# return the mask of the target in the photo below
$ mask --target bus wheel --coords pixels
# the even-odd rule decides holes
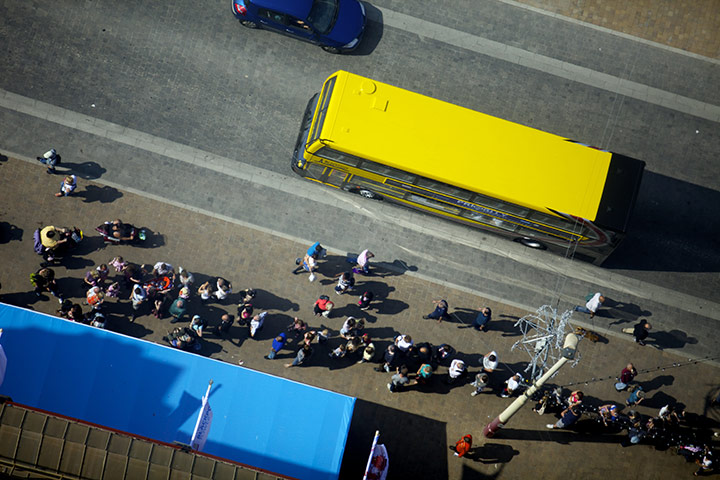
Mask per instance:
[[[382,200],[381,196],[369,190],[360,188],[361,189],[358,189],[352,190],[352,193],[356,193],[364,197],[369,199]]]
[[[547,249],[546,245],[539,241],[528,237],[522,237],[518,238],[515,238],[514,241],[528,247],[541,250],[545,250]]]

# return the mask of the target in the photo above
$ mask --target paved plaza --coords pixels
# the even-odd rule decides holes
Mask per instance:
[[[649,446],[620,447],[621,435],[604,434],[589,418],[580,433],[545,430],[551,416],[537,416],[527,405],[494,439],[483,439],[481,429],[510,403],[493,393],[471,397],[472,387],[462,383],[448,387],[440,381],[433,391],[414,390],[393,394],[385,388],[390,376],[351,359],[331,360],[320,345],[306,367],[286,369],[282,366],[294,355],[290,347],[274,360],[265,360],[273,336],[284,330],[296,315],[316,329],[326,327],[336,334],[347,314],[366,319],[368,332],[381,350],[399,333],[409,334],[417,341],[452,344],[475,374],[481,355],[495,349],[499,354],[502,368],[491,378],[496,390],[512,372],[523,371],[528,356],[509,348],[520,338],[513,323],[528,312],[419,278],[413,273],[378,267],[376,276],[360,277],[353,294],[333,295],[334,276],[345,268],[345,253],[327,245],[330,255],[321,265],[319,279],[311,284],[305,275],[291,275],[295,259],[314,239],[284,238],[211,216],[81,179],[76,195],[66,198],[53,197],[60,177],[47,175],[42,166],[32,161],[9,158],[0,164],[5,187],[0,195],[3,221],[13,225],[11,240],[0,248],[3,271],[3,301],[53,314],[59,305],[53,297],[36,298],[27,279],[41,259],[32,251],[31,232],[42,225],[80,226],[88,235],[66,267],[56,268],[61,288],[79,302],[84,293],[82,278],[85,271],[118,255],[133,263],[169,262],[195,273],[196,284],[219,275],[231,280],[236,291],[250,287],[259,291],[255,307],[270,313],[259,339],[249,339],[247,329],[235,326],[226,340],[208,334],[200,354],[294,380],[359,398],[344,463],[343,478],[350,478],[351,470],[363,468],[363,457],[376,428],[391,453],[393,478],[514,478],[543,471],[546,479],[579,474],[596,476],[631,470],[639,462],[644,465],[634,478],[671,478],[690,474],[693,469],[671,450],[658,451]],[[594,344],[584,339],[578,348],[582,358],[576,368],[565,367],[553,382],[584,391],[589,404],[615,402],[622,406],[625,395],[613,391],[614,378],[629,360],[644,372],[637,379],[646,387],[649,400],[637,410],[650,416],[668,402],[683,402],[690,411],[718,419],[720,411],[708,407],[708,398],[717,392],[717,370],[706,362],[693,363],[654,346],[639,347],[628,337],[609,336]],[[109,324],[112,330],[157,343],[172,327],[167,318],[142,317],[130,324],[128,300],[108,300]],[[105,246],[93,228],[115,217],[149,228],[152,233],[146,246]],[[201,305],[195,297],[189,312],[201,314],[214,326],[223,312],[235,313],[233,303]],[[447,446],[469,432],[481,448],[473,458],[455,459]],[[494,319],[486,334],[467,327],[477,306],[491,306]],[[432,298],[447,298],[453,320],[441,323],[421,318],[430,311]],[[338,307],[330,319],[312,316],[312,304],[323,293],[329,294]],[[363,313],[355,307],[358,292],[371,288],[379,297],[373,309]],[[596,323],[613,323],[612,309]],[[385,260],[383,251],[376,251],[379,265]],[[587,317],[576,313],[574,317],[586,325]],[[447,374],[442,366],[437,375]],[[317,415],[310,411],[298,415]]]

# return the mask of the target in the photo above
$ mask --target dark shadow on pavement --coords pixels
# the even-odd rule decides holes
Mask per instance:
[[[107,170],[96,162],[90,161],[80,163],[71,163],[63,162],[58,164],[60,168],[57,172],[64,175],[69,174],[74,174],[81,178],[88,180],[92,180],[100,178]]]
[[[0,224],[0,244],[4,244],[13,241],[21,241],[23,237],[24,230],[8,222],[2,221]]]
[[[659,409],[668,404],[673,405],[677,404],[677,399],[661,391],[659,391],[650,397],[646,396],[645,400],[641,404],[642,406],[650,408],[654,408]]]
[[[678,349],[683,347],[687,344],[697,344],[698,340],[693,337],[689,337],[685,332],[678,330],[672,330],[668,332],[662,331],[650,331],[649,336],[646,342],[648,345],[652,345],[661,350],[668,349]]]
[[[609,318],[616,319],[609,325],[616,325],[636,322],[641,317],[648,317],[652,316],[652,312],[643,309],[639,306],[631,303],[626,303],[608,298],[607,298],[596,314],[596,317]]]
[[[438,421],[368,401],[357,399],[355,405],[342,461],[339,478],[362,478],[376,431],[380,431],[379,444],[384,444],[390,454],[390,465],[388,478],[411,479],[425,479],[442,480],[448,478],[448,461],[446,423]],[[398,434],[398,432],[412,432],[409,434]]]
[[[73,196],[80,198],[82,198],[84,203],[89,203],[97,201],[101,203],[110,203],[124,196],[122,192],[112,187],[106,186],[87,185],[84,190],[76,192]]]
[[[280,297],[269,291],[261,289],[255,289],[256,293],[256,297],[251,302],[256,310],[261,309],[270,309],[285,312],[292,311],[297,313],[300,309],[300,305],[286,298]]]
[[[26,292],[19,292],[3,294],[0,289],[0,301],[7,304],[29,309],[34,310],[32,305],[43,300],[41,297],[36,296],[32,289]]]
[[[519,455],[520,452],[514,449],[509,445],[494,443],[486,443],[472,448],[465,456],[465,457],[484,464],[509,463],[515,455]]]
[[[675,377],[670,375],[661,375],[656,377],[649,381],[637,382],[642,388],[645,393],[655,390],[659,389],[664,386],[669,386],[674,383]],[[645,401],[641,403],[644,405],[646,403]]]
[[[146,232],[146,240],[140,243],[134,244],[132,246],[143,248],[156,248],[161,247],[165,245],[165,240],[163,234],[154,232],[147,227],[143,227]]]
[[[720,202],[720,192],[645,170],[628,236],[602,266],[608,269],[622,269],[665,272],[720,272],[720,257],[717,253],[720,228],[716,209]],[[693,212],[687,215],[677,215],[679,205],[683,212]],[[672,224],[667,222],[672,217]]]

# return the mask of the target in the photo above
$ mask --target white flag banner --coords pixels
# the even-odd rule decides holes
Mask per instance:
[[[378,444],[380,432],[376,431],[373,441],[370,454],[363,479],[364,480],[385,480],[386,478],[389,465],[389,460],[386,448],[383,444]]]
[[[389,464],[389,460],[386,448],[382,443],[375,446],[375,447],[371,455],[370,467],[367,473],[367,480],[386,480]]]
[[[0,386],[3,383],[7,367],[7,358],[3,348],[1,344],[0,345]],[[0,329],[0,338],[2,335],[2,329]]]
[[[203,449],[209,434],[213,416],[212,410],[209,404],[209,398],[210,386],[209,386],[206,394],[202,399],[202,405],[192,436],[190,444],[193,450],[201,451]]]

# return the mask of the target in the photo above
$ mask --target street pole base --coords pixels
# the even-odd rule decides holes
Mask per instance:
[[[499,417],[498,417],[483,428],[483,434],[486,438],[490,438],[494,437],[495,433],[501,429],[505,425],[501,422]]]

